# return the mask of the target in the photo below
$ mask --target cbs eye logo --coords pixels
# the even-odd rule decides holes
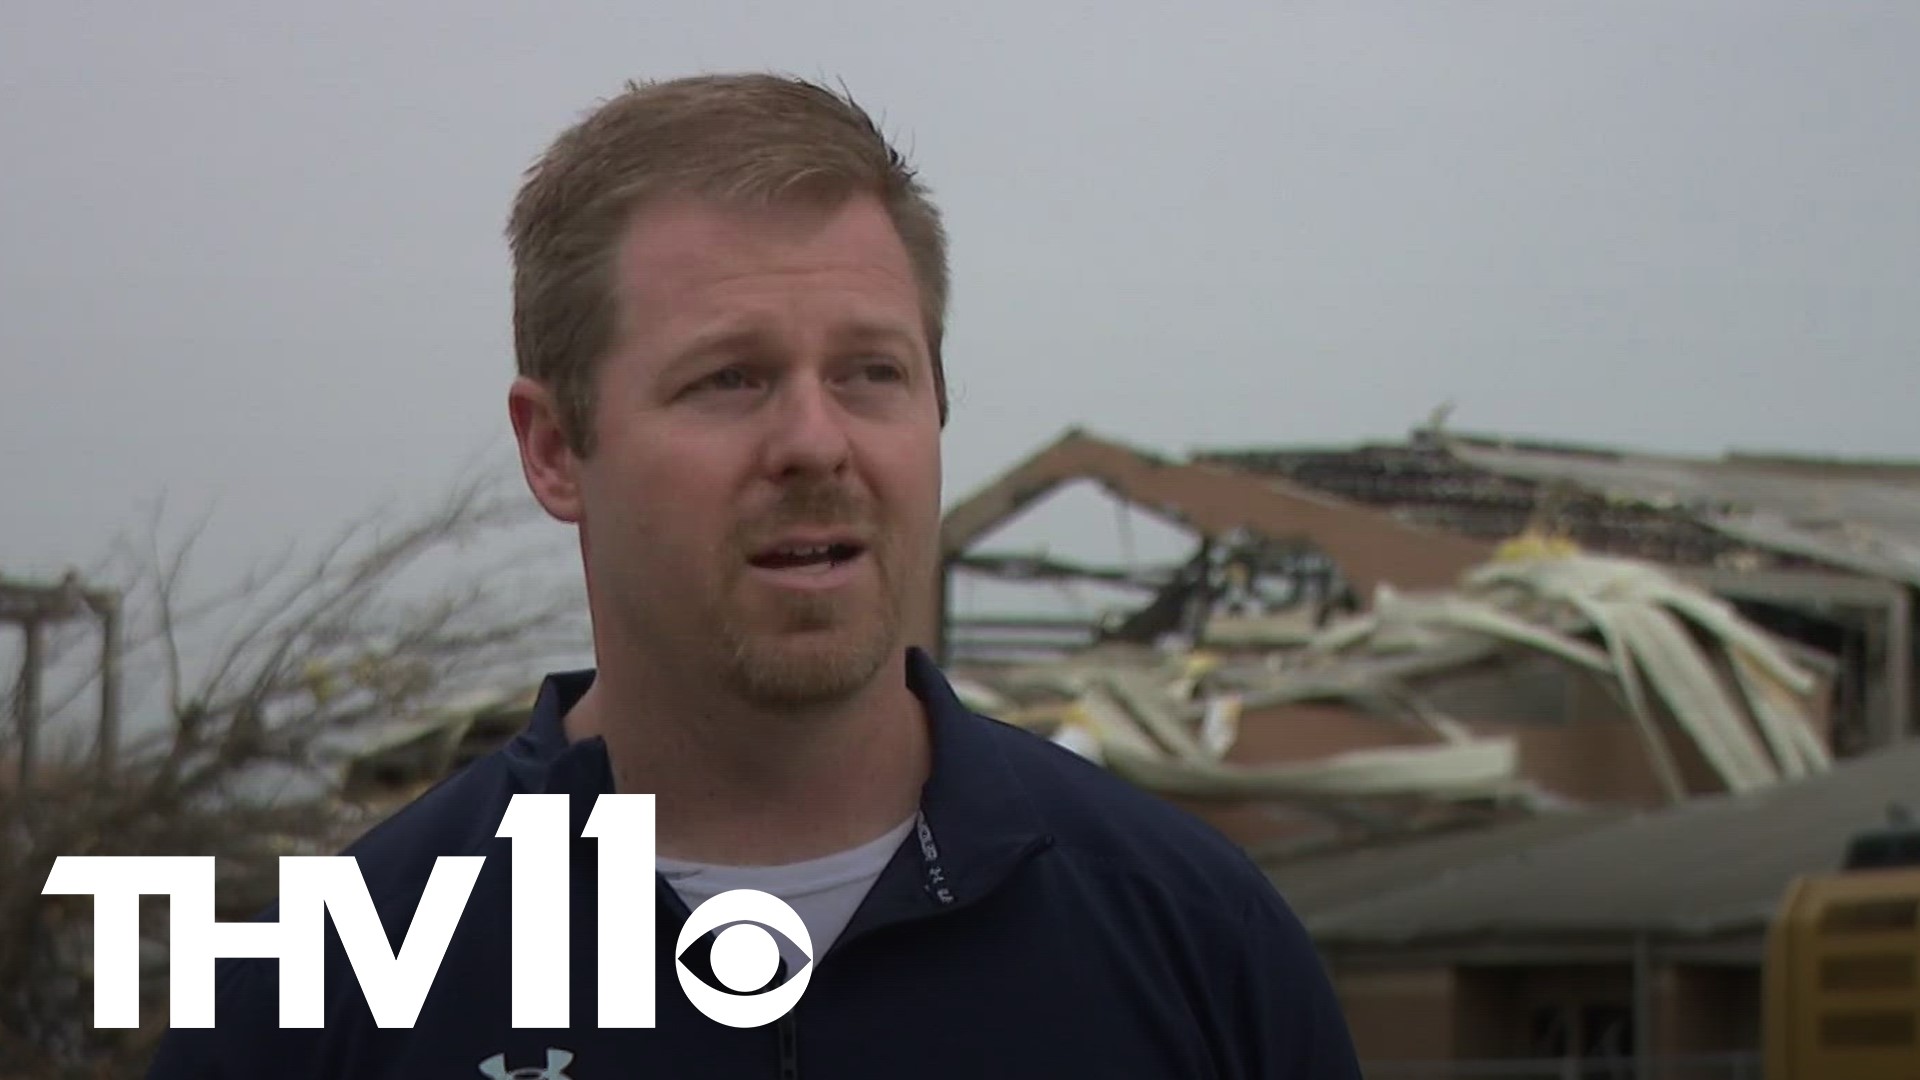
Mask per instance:
[[[775,896],[757,890],[737,889],[715,895],[695,909],[679,933],[675,951],[675,967],[681,987],[691,1003],[705,1015],[719,1023],[738,1028],[762,1027],[787,1014],[800,1001],[814,969],[811,937],[796,911]],[[757,995],[751,991],[766,985],[777,972],[780,959],[779,946],[764,927],[771,927],[795,943],[808,960],[782,985]],[[715,989],[690,971],[683,959],[690,946],[711,931],[724,926],[712,944],[710,964],[716,978],[727,990]]]

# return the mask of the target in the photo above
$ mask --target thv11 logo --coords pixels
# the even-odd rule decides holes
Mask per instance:
[[[357,862],[352,856],[282,856],[279,922],[222,922],[215,919],[215,859],[210,856],[57,857],[42,894],[93,896],[95,923],[95,1026],[130,1029],[139,1025],[139,897],[170,896],[170,1025],[204,1029],[215,1025],[215,961],[220,958],[273,958],[279,960],[279,1019],[282,1028],[323,1027],[325,917],[330,916],[376,1023],[385,1029],[414,1026],[477,880],[486,856],[439,856],[399,950],[392,950]],[[598,840],[598,1025],[603,1028],[656,1027],[656,957],[655,795],[611,794],[599,797],[581,835]],[[571,1025],[569,891],[553,884],[569,881],[570,813],[566,794],[515,795],[495,835],[512,841],[512,1021],[514,1028],[565,1028]],[[735,890],[718,894],[694,909],[678,936],[674,960],[681,987],[692,1004],[713,1021],[739,1028],[762,1027],[789,1013],[805,991],[814,965],[809,961],[780,986],[755,995],[777,972],[778,950],[765,928],[783,933],[810,959],[813,947],[804,922],[788,904],[763,891]],[[693,942],[716,929],[712,968],[731,994],[707,985],[679,959]]]

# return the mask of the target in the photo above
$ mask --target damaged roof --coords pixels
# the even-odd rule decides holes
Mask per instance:
[[[1451,451],[1467,463],[1504,476],[1559,481],[1627,500],[1673,506],[1723,534],[1754,547],[1803,556],[1840,568],[1920,585],[1920,465],[1833,462],[1794,458],[1735,455],[1716,460],[1525,449],[1460,440]]]
[[[1790,567],[1812,563],[1920,586],[1920,462],[1850,461],[1734,452],[1719,458],[1692,458],[1488,436],[1421,431],[1405,444],[1336,449],[1226,449],[1197,454],[1197,460],[1290,480],[1308,488],[1393,510],[1410,521],[1475,536],[1509,535],[1543,510],[1561,520],[1584,546],[1692,565],[1710,564],[1746,552],[1766,552]]]
[[[1316,940],[1329,945],[1399,945],[1512,935],[1647,933],[1680,937],[1757,931],[1769,924],[1792,878],[1837,869],[1854,834],[1886,826],[1890,806],[1920,801],[1920,743],[1909,743],[1840,763],[1824,774],[1743,794],[1706,797],[1660,811],[1637,814],[1585,828],[1569,822],[1570,835],[1522,843],[1505,854],[1470,859],[1447,869],[1445,848],[1413,847],[1381,857],[1404,862],[1370,871],[1390,888],[1346,902],[1320,902],[1312,890],[1325,887],[1336,901],[1353,896],[1338,888],[1340,874],[1359,876],[1361,870],[1340,870],[1318,887],[1310,865],[1274,872],[1281,886],[1305,897],[1306,921]],[[1504,839],[1497,832],[1484,838],[1495,847]]]
[[[1242,529],[1276,540],[1304,539],[1337,561],[1350,584],[1365,594],[1382,582],[1410,589],[1451,585],[1462,571],[1487,559],[1493,547],[1472,539],[1414,525],[1376,509],[1335,498],[1294,483],[1213,465],[1171,461],[1075,428],[944,513],[941,544],[944,557],[953,558],[1052,493],[1075,480],[1094,480],[1113,496],[1182,528],[1214,538]]]

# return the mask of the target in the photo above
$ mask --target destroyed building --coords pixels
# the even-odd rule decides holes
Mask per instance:
[[[1217,824],[1265,864],[1328,960],[1371,1075],[1550,1074],[1720,1076],[1758,1073],[1765,933],[1791,880],[1835,867],[1846,839],[1913,795],[1913,589],[1920,584],[1920,467],[1739,456],[1707,462],[1419,433],[1406,444],[1345,449],[1213,451],[1177,461],[1073,430],[955,506],[947,517],[941,653],[979,708],[1031,728]],[[1187,533],[1186,554],[1157,565],[1104,565],[1001,543],[1008,524],[1076,484]],[[1121,587],[1132,602],[1079,620],[957,608],[958,581],[981,578],[1049,587],[1076,581]]]
[[[1494,544],[1531,528],[1545,528],[1592,553],[1646,560],[1672,568],[1736,604],[1745,616],[1833,656],[1838,666],[1835,736],[1842,752],[1898,742],[1915,731],[1915,590],[1920,587],[1920,463],[1839,461],[1783,455],[1731,454],[1715,459],[1692,458],[1430,430],[1415,431],[1406,441],[1344,447],[1219,449],[1196,453],[1194,461],[1279,480],[1451,535]]]
[[[1460,482],[1434,465],[1440,495],[1409,483],[1364,501],[1275,474],[1201,458],[1175,462],[1073,429],[953,507],[945,517],[942,656],[957,674],[984,689],[983,703],[1055,724],[1063,674],[1085,698],[1090,667],[1158,683],[1159,699],[1135,692],[1129,716],[1136,723],[1143,702],[1192,714],[1206,704],[1165,700],[1184,662],[1217,664],[1238,726],[1220,764],[1235,768],[1344,768],[1397,755],[1438,769],[1480,768],[1487,790],[1469,798],[1381,792],[1367,807],[1165,791],[1256,852],[1293,849],[1311,837],[1346,843],[1372,819],[1396,830],[1430,815],[1447,824],[1466,814],[1495,819],[1545,804],[1657,806],[1746,784],[1728,753],[1752,762],[1757,742],[1770,748],[1757,776],[1790,778],[1854,748],[1842,735],[1874,726],[1845,655],[1808,627],[1819,615],[1868,592],[1899,592],[1784,553],[1765,565],[1702,537],[1699,526],[1663,518],[1641,531],[1658,539],[1629,552],[1588,551],[1575,532],[1499,483],[1490,501],[1501,509],[1472,528],[1446,529],[1441,515],[1407,509],[1444,501]],[[1166,566],[1087,566],[1044,553],[987,549],[1004,527],[1070,485],[1086,483],[1192,536],[1191,554]],[[1025,582],[1090,580],[1133,587],[1138,605],[1073,627],[1058,619],[1053,651],[1010,648],[1024,628],[1018,616],[953,611],[954,583],[962,574]],[[1754,656],[1776,657],[1793,702],[1781,707],[1754,680]],[[1748,599],[1761,588],[1791,601],[1830,583],[1837,589],[1797,608],[1753,607]],[[1782,742],[1805,737],[1818,744],[1804,764]],[[1880,706],[1899,688],[1898,675],[1882,672]],[[1692,552],[1692,562],[1651,559],[1656,550]],[[1538,569],[1532,583],[1500,570],[1525,564]],[[1596,603],[1624,613],[1596,623]],[[1766,714],[1783,707],[1796,717],[1788,724]]]

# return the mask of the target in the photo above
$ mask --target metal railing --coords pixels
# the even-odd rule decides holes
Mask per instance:
[[[1373,1061],[1362,1066],[1365,1080],[1762,1080],[1762,1057],[1757,1053],[1730,1054],[1656,1057],[1649,1061],[1644,1071],[1631,1059],[1585,1059],[1557,1058],[1401,1061]]]

